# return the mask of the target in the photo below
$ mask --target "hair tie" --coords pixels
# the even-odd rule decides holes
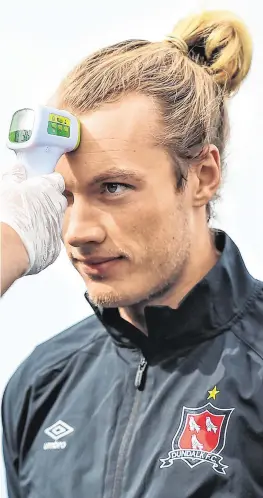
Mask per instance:
[[[166,36],[165,39],[166,40],[170,42],[179,50],[186,55],[188,54],[188,48],[187,44],[182,38],[175,36],[171,34]]]

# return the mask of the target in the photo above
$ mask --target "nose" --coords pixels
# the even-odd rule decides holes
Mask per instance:
[[[75,198],[74,203],[71,207],[69,207],[65,215],[63,231],[63,238],[65,243],[74,247],[78,247],[92,243],[100,244],[106,239],[106,232],[101,222],[101,214],[98,209],[93,208],[86,202]]]

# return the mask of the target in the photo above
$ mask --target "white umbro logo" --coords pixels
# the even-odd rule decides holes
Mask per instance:
[[[46,434],[54,440],[54,442],[48,442],[44,443],[43,448],[44,450],[55,449],[64,449],[67,445],[68,444],[64,441],[57,441],[60,439],[68,435],[74,431],[74,428],[73,428],[69,425],[61,420],[60,420],[56,422],[56,423],[44,430],[45,434]]]

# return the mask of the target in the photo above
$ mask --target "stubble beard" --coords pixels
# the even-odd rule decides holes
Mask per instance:
[[[130,309],[140,309],[154,302],[158,305],[158,300],[164,300],[166,295],[171,295],[173,291],[177,286],[183,277],[184,271],[190,256],[190,244],[188,240],[184,240],[184,244],[179,246],[176,251],[167,252],[165,264],[160,264],[157,257],[154,259],[152,258],[151,269],[151,273],[157,276],[156,281],[151,284],[148,288],[142,289],[141,293],[135,290],[133,299],[132,295],[133,291],[131,286],[130,296],[127,296],[127,292],[123,291],[118,291],[118,282],[114,290],[110,284],[108,290],[103,290],[93,295],[88,292],[90,300],[97,306],[101,306],[107,308],[126,307]],[[129,281],[129,275],[127,275],[127,288],[132,281],[132,274]],[[142,281],[145,281],[144,272],[142,271]],[[166,257],[162,254],[162,262]],[[100,281],[103,285],[103,278]],[[146,266],[142,264],[142,269]],[[104,285],[107,286],[106,279]]]

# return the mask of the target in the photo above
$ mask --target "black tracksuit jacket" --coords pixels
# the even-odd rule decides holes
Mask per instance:
[[[263,496],[263,284],[250,276],[234,243],[224,232],[217,231],[216,244],[222,255],[214,267],[184,299],[177,310],[164,306],[146,307],[145,312],[148,337],[120,317],[117,309],[93,309],[96,313],[37,347],[11,378],[5,391],[2,404],[4,454],[9,498],[231,498],[258,498]]]

